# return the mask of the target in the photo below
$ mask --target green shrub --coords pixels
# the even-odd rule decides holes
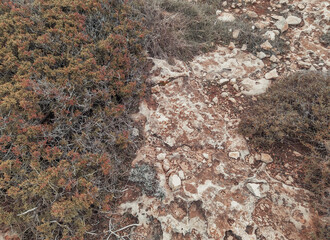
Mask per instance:
[[[5,0],[0,2],[0,224],[12,227],[21,234],[22,239],[101,239],[104,234],[102,226],[113,204],[121,182],[127,171],[126,167],[134,154],[137,145],[132,145],[131,124],[127,115],[136,108],[143,89],[142,67],[145,59],[142,46],[145,33],[143,27],[133,19],[129,6],[120,0],[111,1],[95,0],[47,0],[15,1]]]

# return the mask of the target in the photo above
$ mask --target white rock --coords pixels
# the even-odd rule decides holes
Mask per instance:
[[[247,183],[247,185],[246,185],[248,189],[253,195],[257,197],[261,197],[260,189],[260,185],[255,183]]]
[[[238,152],[230,152],[228,156],[231,158],[238,159],[240,157],[240,153]]]
[[[288,16],[288,19],[287,17],[286,22],[290,25],[299,25],[301,22],[302,21],[301,18],[294,16]]]
[[[241,49],[242,51],[246,51],[247,49],[247,44],[243,44]]]
[[[246,13],[249,17],[254,18],[258,18],[258,14],[256,12],[252,11],[247,11],[247,13]]]
[[[231,22],[235,21],[235,18],[233,14],[224,12],[220,12],[222,13],[219,13],[218,20],[225,22]]]
[[[176,190],[180,189],[181,185],[181,181],[180,177],[176,174],[172,174],[169,178],[169,185],[172,190],[172,191],[176,191]]]
[[[272,45],[270,44],[268,40],[267,41],[261,44],[260,47],[266,50],[268,50],[272,49]]]
[[[278,74],[276,68],[274,69],[269,72],[265,74],[265,78],[269,80],[272,79],[279,77],[278,76]]]
[[[220,79],[219,82],[220,86],[221,85],[225,83],[229,82],[229,79]]]
[[[259,59],[263,59],[267,57],[267,55],[263,52],[259,52],[258,51],[257,56]]]
[[[274,55],[273,54],[270,58],[270,61],[273,62],[279,62],[278,58]]]
[[[240,33],[240,30],[236,29],[237,30],[234,30],[232,35],[234,39],[237,39]]]
[[[209,159],[209,154],[205,153],[202,154],[205,159]]]
[[[230,95],[226,92],[222,92],[221,95],[223,97],[228,97]]]
[[[273,160],[271,156],[269,154],[261,153],[261,161],[266,163],[270,163],[274,161]]]
[[[237,102],[236,99],[231,97],[230,99],[229,97],[229,101],[233,102],[231,103],[236,103]]]
[[[303,4],[298,4],[298,8],[301,10],[303,10],[305,7],[305,5]]]
[[[251,156],[249,158],[249,164],[253,165],[254,163],[254,158],[255,157]]]
[[[269,40],[270,40],[274,41],[275,39],[276,34],[272,31],[267,31],[263,36]]]
[[[288,24],[285,19],[280,19],[282,20],[278,20],[275,24],[275,25],[277,28],[278,29],[283,33],[284,32],[288,29]]]
[[[163,160],[163,165],[162,165],[165,172],[169,171],[170,167],[170,164],[168,160],[166,159]]]
[[[230,42],[230,44],[228,46],[229,49],[232,50],[235,48],[235,44],[232,42]]]
[[[181,169],[178,173],[179,176],[181,180],[184,180],[185,179],[185,175],[183,171]]]
[[[218,97],[215,97],[211,100],[216,104],[218,104]]]
[[[132,131],[132,136],[137,137],[139,136],[139,130],[137,128],[133,128]]]
[[[164,160],[166,156],[166,153],[161,153],[157,155],[157,159],[160,161]]]
[[[245,91],[242,91],[243,94],[248,95],[257,95],[265,93],[268,87],[270,86],[271,82],[270,80],[267,80],[263,78],[257,80],[253,80],[249,78],[246,78],[242,80],[241,84],[245,89]]]

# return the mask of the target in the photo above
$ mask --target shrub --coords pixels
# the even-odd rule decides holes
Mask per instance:
[[[169,59],[173,57],[183,60],[191,60],[195,55],[214,50],[217,44],[227,45],[232,41],[239,47],[246,43],[248,52],[256,53],[261,50],[260,45],[267,40],[262,36],[263,31],[256,28],[252,28],[253,24],[250,18],[246,16],[239,16],[235,22],[222,22],[217,19],[216,10],[221,8],[221,3],[218,1],[189,2],[185,0],[153,0],[141,1],[131,1],[136,11],[136,17],[141,20],[148,30],[144,46],[152,57],[163,58]],[[284,41],[277,36],[275,40],[270,43],[274,46],[273,52],[284,52],[286,48]],[[233,31],[237,29],[241,31],[237,39],[233,39]]]
[[[326,46],[324,47],[329,47],[330,43],[330,31],[326,31],[328,32],[322,34],[320,37],[320,42],[324,44]]]
[[[159,184],[156,177],[156,172],[154,168],[147,164],[136,165],[133,169],[131,169],[129,180],[132,182],[136,183],[141,186],[143,192],[149,195],[152,195],[156,197],[163,198],[164,196],[164,192],[160,189]]]
[[[329,124],[330,108],[329,104],[330,88],[330,77],[329,73],[302,71],[290,75],[273,84],[269,89],[268,92],[259,98],[257,103],[252,105],[241,122],[239,128],[240,133],[248,137],[251,143],[258,147],[266,149],[275,148],[278,146],[297,144],[303,146],[308,150],[304,157],[302,164],[302,185],[306,188],[310,190],[315,194],[317,201],[314,202],[314,206],[318,211],[320,215],[328,214],[328,205],[330,178],[329,145],[330,131]],[[315,239],[325,239],[327,226],[322,223],[316,232]]]
[[[298,72],[288,76],[273,84],[265,95],[261,96],[257,103],[250,108],[249,112],[240,125],[240,132],[249,137],[252,142],[260,147],[270,147],[279,143],[298,142],[314,151],[325,152],[325,141],[329,140],[329,125],[330,107],[328,103],[330,94],[330,79],[328,73],[308,72]]]
[[[143,77],[141,67],[144,61],[142,44],[145,33],[143,27],[131,18],[131,9],[124,1],[82,0],[47,0],[15,1],[5,0],[0,2],[0,180],[0,224],[13,227],[21,234],[22,239],[100,239],[102,235],[102,224],[112,206],[122,178],[127,171],[126,166],[134,154],[136,146],[132,144],[131,129],[128,114],[136,108],[140,96],[143,92]]]

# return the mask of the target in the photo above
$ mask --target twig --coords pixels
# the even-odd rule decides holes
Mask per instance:
[[[39,207],[35,207],[35,208],[30,209],[22,213],[16,215],[18,216],[22,216],[37,209]]]

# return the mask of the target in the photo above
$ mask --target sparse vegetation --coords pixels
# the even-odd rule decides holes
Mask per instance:
[[[266,149],[274,148],[278,145],[286,145],[299,144],[305,147],[309,152],[304,158],[302,171],[303,181],[303,186],[314,193],[317,199],[315,206],[320,215],[328,214],[328,204],[330,181],[329,145],[330,135],[330,123],[329,119],[330,113],[329,99],[330,93],[330,73],[301,71],[290,75],[273,84],[265,95],[261,96],[256,104],[252,105],[245,118],[244,116],[240,125],[240,132],[248,137],[255,146]],[[315,233],[315,239],[326,239],[325,236],[329,233],[326,230],[327,226],[322,225],[317,233]]]
[[[149,165],[145,164],[141,164],[134,167],[131,171],[129,179],[131,181],[138,184],[142,189],[145,194],[150,195],[160,198],[164,198],[164,192],[160,189],[158,181],[156,175],[155,169]]]
[[[320,42],[324,44],[326,46],[324,47],[329,47],[330,43],[330,31],[326,31],[328,32],[322,34],[320,37]]]
[[[238,47],[242,47],[245,43],[247,46],[247,50],[251,52],[256,53],[261,50],[260,45],[267,40],[263,35],[263,31],[254,27],[250,18],[244,15],[240,16],[233,22],[222,22],[216,18],[216,10],[221,9],[221,5],[216,1],[189,2],[184,0],[150,0],[146,1],[131,2],[136,10],[136,15],[143,23],[149,31],[146,37],[146,41],[144,45],[151,56],[159,58],[169,58],[174,57],[183,60],[188,60],[198,54],[209,51],[215,48],[217,44],[227,45],[233,41]],[[284,41],[277,36],[275,40],[271,42],[275,48],[271,52],[284,52],[286,48]],[[238,29],[240,33],[237,39],[233,39],[233,31]]]

